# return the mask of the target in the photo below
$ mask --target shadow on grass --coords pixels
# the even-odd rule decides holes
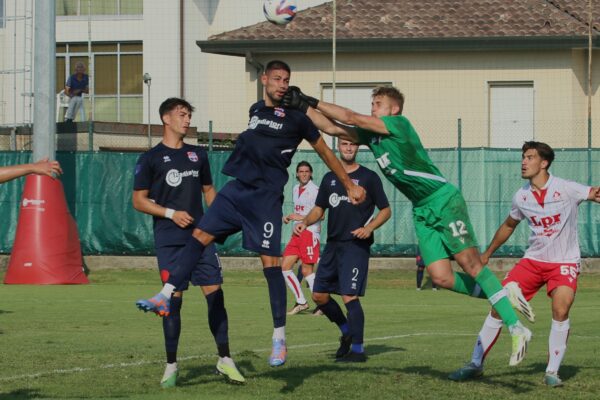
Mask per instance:
[[[226,380],[227,378],[223,376],[218,376],[220,375],[216,370],[216,356],[215,358],[214,364],[207,364],[190,368],[185,368],[182,372],[180,369],[180,374],[177,381],[177,386],[179,387],[194,386],[200,384],[212,382],[216,380]],[[251,360],[244,359],[240,361],[236,361],[236,365],[245,378],[250,373],[254,373],[256,370]],[[253,353],[250,357],[255,358],[259,358]],[[236,360],[241,359],[237,355]],[[250,356],[246,355],[243,357],[247,358]]]
[[[350,372],[371,373],[377,375],[381,375],[381,366],[372,367],[369,363],[368,359],[366,363],[335,363],[334,352],[332,352],[328,359],[323,362],[316,365],[304,366],[293,366],[287,365],[282,368],[273,368],[265,372],[255,375],[255,377],[268,378],[283,381],[285,385],[280,391],[282,393],[292,393],[299,387],[303,385],[305,381],[313,376],[329,372]],[[370,344],[364,347],[369,359],[376,358],[377,355],[389,352],[405,351],[405,348],[382,345],[372,345]],[[387,369],[390,372],[399,372],[399,370]]]
[[[12,314],[13,312],[14,311],[2,310],[0,308],[0,314]]]
[[[24,399],[43,398],[44,396],[36,389],[20,389],[5,393],[0,393],[0,400],[19,399]]]
[[[490,386],[490,388],[501,386],[510,390],[517,394],[521,394],[538,390],[545,372],[546,367],[546,363],[535,363],[523,367],[511,368],[505,372],[500,372],[496,373],[492,370],[487,370],[482,377],[469,381]],[[574,366],[562,366],[560,371],[563,381],[573,377],[579,372],[580,367]],[[417,373],[425,373],[435,378],[446,380],[450,372],[443,372],[423,367],[421,371],[417,371]],[[463,384],[467,382],[455,382],[452,384]],[[409,368],[404,370],[408,372]]]
[[[364,363],[335,363],[334,352],[324,361],[313,366],[294,366],[289,363],[280,368],[272,368],[259,373],[253,363],[266,363],[267,359],[260,356],[254,352],[245,351],[233,357],[240,372],[248,379],[265,378],[281,381],[285,384],[280,393],[292,393],[312,376],[329,372],[355,372],[381,374],[381,367],[371,367],[368,361]],[[206,364],[184,369],[180,374],[177,383],[178,387],[194,386],[213,382],[227,378],[216,376],[216,357],[214,364]],[[380,354],[391,352],[406,351],[401,347],[369,344],[365,348],[369,358],[375,358]],[[387,369],[393,373],[402,371]]]

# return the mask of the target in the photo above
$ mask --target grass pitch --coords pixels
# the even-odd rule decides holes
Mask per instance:
[[[527,357],[519,367],[509,368],[510,341],[505,331],[488,357],[484,377],[475,382],[457,383],[446,380],[448,374],[469,360],[474,341],[488,309],[487,302],[444,291],[433,292],[428,288],[418,293],[414,288],[414,273],[406,271],[371,271],[367,295],[362,301],[366,318],[365,347],[369,357],[367,364],[341,365],[332,362],[339,335],[337,328],[325,318],[304,314],[287,317],[288,357],[286,366],[271,369],[267,364],[272,326],[266,285],[261,271],[225,271],[225,296],[229,319],[229,334],[234,359],[248,381],[243,387],[226,384],[223,377],[215,375],[216,351],[206,320],[206,304],[197,287],[186,293],[182,314],[183,324],[179,355],[180,375],[177,388],[165,390],[158,385],[164,368],[162,328],[159,317],[137,311],[134,300],[151,296],[159,289],[157,273],[152,270],[104,270],[90,273],[91,285],[65,286],[0,285],[0,399],[51,398],[55,399],[120,398],[165,399],[419,399],[597,399],[600,392],[600,275],[582,275],[578,295],[571,314],[572,328],[567,353],[560,372],[565,384],[564,388],[550,389],[541,384],[547,360],[547,342],[550,324],[549,299],[542,292],[532,301],[538,320],[532,327],[534,335]]]

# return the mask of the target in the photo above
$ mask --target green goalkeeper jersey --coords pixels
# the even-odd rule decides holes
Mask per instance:
[[[390,135],[382,135],[357,127],[360,143],[368,146],[373,153],[382,171],[389,180],[415,205],[429,196],[446,184],[446,180],[430,159],[410,121],[402,115],[381,117]]]

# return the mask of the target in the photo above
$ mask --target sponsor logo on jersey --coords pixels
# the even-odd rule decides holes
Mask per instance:
[[[196,152],[190,151],[186,153],[190,161],[194,162],[198,162],[198,154],[197,156]]]
[[[281,130],[283,127],[283,123],[279,123],[265,118],[261,119],[257,116],[253,116],[250,121],[248,125],[249,129],[253,129],[257,128],[258,125],[264,125],[272,129],[277,130]]]
[[[297,212],[301,212],[304,211],[305,207],[304,205],[296,205],[295,207],[295,211]]]
[[[336,180],[334,179],[332,179],[330,185],[331,186],[335,186],[336,184]]]
[[[351,179],[352,182],[356,185],[360,184],[359,183],[359,180],[357,179]]]
[[[262,242],[262,243],[261,247],[264,248],[269,249],[270,247],[270,241],[265,239]]]
[[[333,208],[337,207],[340,203],[340,202],[345,201],[349,203],[351,202],[347,196],[341,196],[336,193],[332,193],[329,198],[329,203]]]
[[[198,170],[189,170],[181,172],[176,169],[172,169],[167,172],[165,180],[168,185],[174,187],[179,186],[182,182],[183,178],[192,176],[190,177],[196,178],[200,175]]]
[[[533,226],[543,227],[543,231],[540,233],[538,233],[538,236],[551,236],[559,231],[556,226],[561,224],[561,213],[554,215],[541,217],[539,218],[535,216],[531,216],[530,219]]]
[[[164,163],[171,162],[171,160],[169,156],[163,156],[163,161]]]
[[[137,175],[141,170],[141,166],[140,164],[136,164],[135,170],[134,174]]]
[[[372,137],[370,141],[372,145],[373,144],[379,144],[381,141],[381,137],[379,136],[375,136],[373,137]]]
[[[276,107],[275,109],[274,107],[274,115],[281,118],[284,118],[286,114],[283,108]]]

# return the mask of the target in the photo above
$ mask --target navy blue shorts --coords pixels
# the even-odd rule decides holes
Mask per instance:
[[[198,263],[192,271],[190,282],[195,286],[200,286],[219,285],[223,283],[221,264],[214,244],[210,244],[205,250]],[[156,254],[158,261],[159,271],[163,284],[168,281],[170,273],[176,266],[176,262],[179,255],[184,247],[184,245],[173,245],[169,246],[164,246],[156,249]],[[182,286],[181,290],[186,290],[190,284],[187,280]]]
[[[230,235],[242,231],[242,247],[247,250],[270,256],[281,256],[281,238],[282,216],[283,195],[275,192],[252,186],[243,183],[238,180],[234,180],[227,183],[218,193],[215,199],[198,224],[198,228],[214,236],[216,241],[221,243]]]
[[[370,246],[366,244],[353,241],[344,241],[340,242],[327,242],[325,249],[322,254],[317,269],[313,288],[313,292],[320,293],[335,293],[340,295],[357,296],[364,296],[367,283],[368,268],[370,253]]]

